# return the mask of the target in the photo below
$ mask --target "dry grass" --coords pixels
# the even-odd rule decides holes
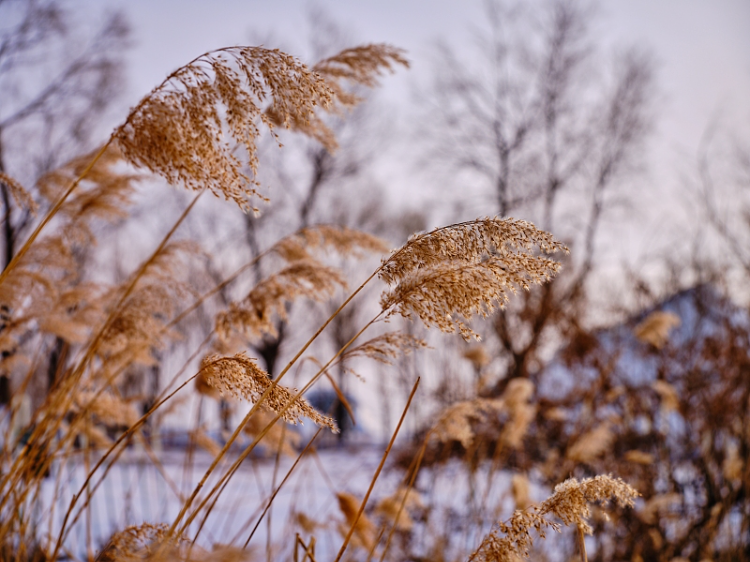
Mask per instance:
[[[32,414],[25,446],[6,435],[0,470],[0,546],[16,560],[28,560],[40,546],[49,560],[63,557],[66,535],[79,518],[88,518],[91,496],[132,439],[141,439],[145,422],[174,403],[184,387],[210,398],[232,397],[253,403],[249,413],[220,444],[196,425],[191,440],[214,458],[196,488],[184,497],[180,514],[168,524],[145,524],[118,532],[98,556],[98,560],[245,560],[252,551],[232,546],[206,552],[192,545],[198,536],[187,536],[193,522],[201,530],[244,459],[260,444],[295,457],[298,444],[283,425],[307,420],[336,432],[336,421],[315,409],[301,396],[339,362],[364,357],[389,366],[405,354],[428,346],[422,339],[397,330],[358,341],[373,325],[397,315],[420,318],[426,327],[478,338],[468,323],[503,307],[513,293],[550,281],[562,266],[547,255],[568,249],[549,234],[520,219],[482,218],[415,235],[385,258],[374,273],[342,302],[330,318],[308,339],[274,380],[246,351],[208,354],[197,372],[176,388],[156,397],[142,416],[121,392],[124,377],[133,370],[157,365],[160,352],[177,333],[174,326],[237,276],[230,277],[201,297],[190,281],[190,263],[201,252],[194,244],[170,239],[197,201],[196,196],[152,255],[119,286],[86,282],[80,261],[80,248],[96,241],[96,225],[124,219],[140,174],[134,174],[126,164],[200,193],[209,191],[235,203],[244,211],[259,210],[257,139],[263,126],[274,135],[280,126],[302,133],[333,149],[336,142],[320,111],[339,111],[360,101],[351,85],[373,86],[379,73],[407,63],[399,50],[380,44],[346,50],[309,68],[291,55],[258,47],[231,47],[202,55],[175,72],[143,99],[100,150],[76,159],[41,179],[38,189],[52,207],[0,278],[0,300],[3,304],[2,369],[26,374],[20,390],[31,380],[50,337],[59,343],[60,353],[49,364],[50,387]],[[328,302],[347,286],[343,273],[318,259],[323,250],[347,257],[385,253],[384,242],[364,233],[336,226],[310,227],[277,242],[257,259],[275,256],[285,264],[253,286],[245,297],[215,315],[215,330],[205,341],[216,350],[227,350],[254,339],[276,335],[279,320],[289,322],[289,306],[299,298]],[[518,512],[485,539],[471,560],[506,560],[529,553],[530,529],[558,528],[552,517],[588,533],[589,503],[613,499],[630,506],[637,492],[616,478],[600,477],[564,483],[541,505]],[[458,402],[442,413],[424,442],[456,440],[468,449],[476,439],[473,424],[501,417],[505,421],[499,439],[506,450],[519,450],[537,412],[532,381],[515,378],[501,396]],[[406,537],[416,525],[413,514],[425,507],[411,483],[377,503],[373,516],[383,522],[379,527],[364,509],[396,436],[395,432],[363,501],[340,491],[335,497],[343,517],[341,550],[385,558],[395,532]],[[376,315],[324,364],[299,391],[279,384],[333,319],[376,277],[387,284]],[[64,521],[56,536],[39,534],[29,505],[56,460],[76,453],[82,437],[87,477],[63,511]],[[584,462],[608,448],[605,425],[582,437],[570,451],[569,459]],[[33,207],[28,191],[8,176],[0,176],[20,206]],[[513,480],[517,506],[528,505],[528,481]],[[226,454],[242,433],[253,441],[231,462]],[[478,370],[489,363],[485,353],[466,353]],[[303,542],[297,534],[295,542],[312,559],[315,540]],[[738,474],[737,458],[727,461],[727,474]],[[311,534],[321,527],[319,521],[302,526]],[[670,408],[665,385],[656,389]],[[416,390],[415,385],[398,426],[402,423]],[[640,331],[661,334],[659,326]]]

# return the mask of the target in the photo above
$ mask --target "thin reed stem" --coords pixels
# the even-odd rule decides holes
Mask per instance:
[[[92,169],[111,144],[114,136],[110,136],[108,140],[97,153],[88,165],[61,196],[37,226],[29,237],[0,274],[0,285],[3,283],[9,274],[18,264],[28,251],[31,246],[44,228],[59,211],[67,199],[80,183]]]
[[[368,489],[362,501],[356,516],[355,517],[334,562],[340,561],[350,541],[359,520],[363,513],[377,479],[380,474],[405,418],[420,381],[420,377],[418,377],[411,392],[399,421],[394,431],[386,449],[378,467],[371,481]]]
[[[280,484],[274,490],[258,520],[249,535],[242,548],[246,548],[251,540],[275,498],[289,478],[300,461],[310,449],[314,441],[323,429],[322,427],[319,427],[302,452],[297,457]]]
[[[78,492],[74,494],[67,512],[64,517],[63,523],[58,536],[57,544],[53,553],[55,555],[50,559],[55,559],[56,555],[59,551],[72,526],[81,514],[80,510],[71,523],[70,527],[66,528],[70,514],[76,503],[78,498],[89,483],[98,469],[116,449],[121,443],[133,435],[159,407],[160,407],[191,382],[198,375],[196,373],[163,398],[159,400],[134,424],[129,428],[120,436],[97,462],[87,476],[84,482]],[[110,468],[111,468],[124,450],[123,447],[118,453],[115,459],[110,463],[99,481],[94,488],[95,489],[101,484]],[[200,346],[186,364],[186,365],[199,353],[202,346]]]
[[[588,562],[587,558],[587,554],[585,544],[585,539],[584,532],[581,526],[577,524],[576,528],[577,530],[577,541],[581,558],[581,562]]]
[[[351,294],[302,347],[288,364],[284,368],[268,388],[257,400],[248,413],[238,425],[220,452],[208,468],[188,499],[183,505],[178,515],[167,532],[168,536],[173,536],[177,526],[183,518],[207,480],[231,446],[235,442],[241,431],[262,403],[278,385],[281,380],[301,356],[333,320],[378,273],[382,269],[382,265],[374,272]],[[241,456],[243,460],[266,433],[262,433]],[[289,403],[283,412],[289,408],[300,394],[298,393]],[[280,414],[271,422],[270,426],[279,418]],[[188,528],[184,524],[182,529]]]
[[[70,373],[65,382],[68,388],[73,388],[85,369],[89,361],[93,358],[99,343],[127,298],[132,292],[140,278],[148,267],[162,251],[174,233],[187,216],[204,192],[198,193],[183,212],[148,260],[144,262],[133,277],[103,325],[97,332],[79,363]],[[49,424],[56,409],[49,407],[48,412],[37,426],[29,439],[33,443],[46,443],[45,434],[54,435],[59,429],[64,419],[62,414],[56,414],[54,423]],[[16,482],[21,476],[22,468],[19,464],[23,462],[22,457],[18,457],[9,471],[9,479],[14,473]],[[81,494],[75,494],[73,498],[71,508],[75,505]],[[81,406],[81,413],[87,412],[89,403]],[[46,399],[47,403],[52,399],[53,394],[49,394]],[[59,544],[55,549],[53,559],[59,551]],[[0,509],[5,502],[5,497],[0,503]]]
[[[414,484],[419,473],[419,470],[431,436],[434,431],[435,425],[427,433],[423,443],[417,455],[410,466],[409,479],[402,499],[387,538],[383,552],[380,558],[380,562],[384,561],[394,533],[396,529],[396,525],[405,506],[409,493],[413,488]],[[367,559],[374,554],[374,546]]]

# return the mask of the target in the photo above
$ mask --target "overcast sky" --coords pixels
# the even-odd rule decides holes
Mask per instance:
[[[411,72],[384,81],[384,89],[402,89],[404,83],[427,70],[430,46],[438,37],[458,46],[467,41],[467,29],[482,22],[481,2],[464,0],[390,0],[364,1],[322,0],[314,3],[302,0],[214,0],[210,2],[182,0],[131,0],[121,3],[132,20],[135,43],[131,58],[131,90],[136,97],[147,91],[169,72],[204,51],[232,44],[246,44],[251,38],[266,34],[292,47],[304,48],[307,31],[306,15],[312,5],[319,6],[348,29],[357,43],[386,42],[406,49],[413,65]],[[597,3],[599,36],[610,46],[637,44],[653,50],[659,66],[658,82],[665,99],[664,134],[669,142],[692,149],[709,120],[725,111],[731,120],[750,117],[750,2],[745,0],[605,0]]]
[[[657,63],[658,117],[642,194],[643,213],[652,212],[647,238],[664,241],[672,229],[670,221],[686,221],[684,177],[693,164],[703,134],[712,123],[737,131],[750,125],[750,0],[604,0],[592,3],[598,15],[595,20],[596,35],[606,52],[634,44],[653,52]],[[270,47],[280,46],[304,57],[309,35],[308,14],[313,5],[322,9],[350,32],[354,43],[387,42],[406,50],[413,68],[382,80],[384,97],[398,104],[402,120],[407,120],[414,111],[412,85],[429,75],[431,47],[438,38],[469,53],[469,28],[482,22],[482,1],[410,0],[350,1],[338,0],[214,0],[210,2],[191,0],[130,0],[118,3],[129,17],[133,27],[134,46],[131,52],[127,101],[132,105],[170,72],[204,51],[235,44],[246,44],[260,37]],[[625,253],[638,253],[628,231],[616,239]],[[391,176],[399,176],[412,193],[420,191],[406,168]],[[664,212],[669,220],[660,220]]]

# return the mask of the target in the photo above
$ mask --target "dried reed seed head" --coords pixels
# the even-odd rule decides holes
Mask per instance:
[[[106,546],[97,558],[97,562],[139,562],[145,560],[186,560],[186,551],[182,548],[189,545],[186,539],[169,537],[169,525],[144,523],[136,526],[131,526],[113,535]]]
[[[360,98],[344,89],[342,82],[346,81],[351,84],[357,84],[369,87],[375,87],[377,83],[376,77],[384,71],[395,72],[395,64],[409,68],[409,62],[403,55],[404,51],[386,44],[371,44],[352,48],[346,49],[335,55],[319,62],[312,69],[323,77],[334,91],[338,103],[345,106],[350,106],[359,102]]]
[[[222,340],[229,340],[235,332],[249,338],[256,338],[266,334],[276,337],[275,317],[287,320],[287,305],[301,297],[321,301],[327,299],[340,287],[346,287],[346,282],[340,271],[311,260],[292,263],[277,273],[270,276],[255,286],[241,302],[230,304],[229,310],[217,314],[215,323],[217,333]]]
[[[374,511],[376,515],[388,521],[399,531],[410,531],[413,527],[414,521],[406,508],[400,510],[401,506],[401,502],[392,497],[385,497],[377,503]]]
[[[173,73],[134,108],[123,125],[116,131],[115,136],[126,158],[136,166],[145,167],[173,184],[180,183],[193,190],[205,189],[236,203],[244,210],[255,210],[253,199],[264,199],[256,190],[258,161],[256,144],[260,131],[258,123],[262,122],[272,132],[275,125],[287,127],[303,124],[313,133],[325,127],[314,112],[317,107],[328,108],[333,101],[334,92],[322,77],[291,56],[281,52],[260,47],[231,47],[202,55]],[[243,163],[234,153],[234,143],[244,146],[249,174],[243,172]],[[274,107],[270,114],[263,113],[264,106]]]
[[[29,192],[23,187],[21,183],[16,180],[12,177],[0,171],[0,184],[5,185],[16,203],[20,208],[31,212],[35,217],[38,206]]]
[[[529,426],[535,418],[537,410],[536,405],[529,402],[534,394],[534,384],[526,378],[513,378],[508,384],[501,398],[509,414],[509,418],[504,425],[500,434],[500,441],[506,446],[512,449],[520,448]]]
[[[409,512],[424,508],[424,503],[422,498],[418,492],[412,488],[402,486],[391,495],[380,500],[377,504],[374,511],[379,516],[387,520],[392,524],[400,531],[408,531],[412,529],[414,522]]]
[[[182,279],[186,277],[187,262],[200,251],[193,241],[176,241],[169,244],[152,260],[141,274],[131,294],[115,313],[103,334],[97,352],[109,359],[118,354],[122,360],[126,359],[129,351],[132,357],[131,361],[145,365],[152,365],[156,361],[151,355],[151,348],[162,348],[167,340],[179,338],[179,334],[176,330],[166,329],[170,320],[185,296],[193,294],[187,282]],[[107,297],[111,307],[120,300],[122,293],[130,284],[130,280],[126,280],[121,286],[113,289]]]
[[[221,395],[217,389],[209,384],[207,381],[205,372],[200,371],[196,376],[194,380],[194,384],[196,391],[199,394],[214,399],[219,400]]]
[[[528,557],[533,541],[530,530],[534,530],[543,538],[547,528],[557,529],[556,524],[548,520],[534,510],[516,510],[512,517],[505,522],[498,523],[495,529],[484,537],[479,547],[469,558],[469,562],[516,562],[520,559]]]
[[[681,495],[677,493],[670,493],[656,495],[649,499],[642,508],[638,511],[638,515],[641,520],[650,525],[658,523],[661,514],[665,513],[673,505],[681,503],[682,499]]]
[[[301,423],[301,417],[307,417],[320,426],[329,427],[334,434],[339,431],[335,421],[319,413],[303,398],[299,397],[292,404],[292,399],[297,392],[296,390],[273,384],[268,374],[243,352],[230,357],[210,356],[204,358],[200,373],[204,373],[208,384],[218,389],[222,395],[228,394],[237,398],[256,402],[265,391],[271,389],[269,394],[262,404],[280,416],[284,420],[293,424]]]
[[[207,434],[201,429],[199,428],[189,432],[190,439],[198,446],[208,452],[214,459],[220,455],[222,448],[216,441]]]
[[[486,261],[488,257],[506,258],[506,268],[511,271],[518,271],[524,264],[517,261],[522,256],[531,256],[535,248],[545,253],[554,253],[560,250],[568,254],[568,249],[550,234],[538,229],[532,224],[526,221],[509,218],[503,219],[490,217],[435,229],[431,232],[413,235],[405,245],[391,253],[389,257],[384,259],[379,277],[389,285],[398,284],[416,270],[453,261],[465,262],[478,264]],[[549,274],[553,275],[559,268],[559,264],[551,261]]]
[[[273,246],[272,250],[283,259],[289,263],[313,259],[310,250],[324,250],[333,251],[341,255],[358,257],[372,253],[382,254],[388,250],[388,245],[381,239],[361,231],[342,226],[330,225],[315,225],[301,230],[280,240]]]
[[[529,492],[529,481],[525,474],[514,474],[511,479],[511,488],[516,508],[516,510],[522,510],[527,508],[531,504]]]
[[[151,354],[151,349],[164,347],[165,339],[178,337],[179,333],[173,330],[165,330],[173,305],[165,297],[163,287],[153,285],[132,295],[126,304],[111,321],[102,336],[96,353],[110,361],[116,356],[122,361],[128,361],[148,366],[155,364],[155,359]]]
[[[636,464],[641,464],[647,466],[653,464],[654,460],[654,456],[648,453],[642,451],[636,450],[630,450],[625,453],[624,458],[627,461]]]
[[[576,440],[566,453],[566,457],[574,461],[581,463],[589,462],[602,455],[610,449],[615,437],[611,429],[611,424],[605,421],[592,430],[585,433]]]
[[[485,420],[489,414],[502,411],[505,405],[502,399],[488,399],[480,398],[469,401],[458,402],[446,408],[436,423],[431,433],[432,437],[440,442],[458,441],[464,448],[468,448],[473,441],[475,434],[472,423]]]
[[[491,360],[490,354],[489,354],[484,346],[477,344],[469,347],[462,352],[463,357],[471,362],[474,368],[479,371],[488,364]]]
[[[585,532],[591,534],[591,529],[587,522],[590,512],[589,504],[594,502],[604,504],[614,500],[621,507],[634,507],[635,498],[640,495],[636,490],[621,479],[612,477],[608,475],[600,475],[592,478],[587,478],[579,482],[574,478],[569,479],[555,487],[554,494],[540,505],[539,511],[543,514],[550,513],[562,520],[565,525],[575,524]]]
[[[310,534],[314,534],[319,529],[324,527],[326,525],[312,518],[308,517],[305,513],[301,512],[294,512],[294,520],[297,526],[299,526],[305,533]]]
[[[88,424],[79,424],[77,431],[79,436],[83,436],[86,440],[87,446],[96,449],[108,449],[112,446],[113,442],[102,428]]]
[[[319,62],[313,67],[313,71],[325,80],[332,93],[332,103],[328,110],[340,114],[344,108],[352,107],[363,99],[346,87],[359,86],[373,87],[377,85],[376,77],[386,70],[393,72],[395,63],[408,67],[408,63],[401,54],[401,50],[383,44],[374,44],[344,50],[338,54]],[[275,125],[283,125],[317,140],[331,152],[338,147],[333,131],[317,116],[303,121],[297,115],[293,115],[284,122],[284,112],[279,111],[279,104],[275,101],[266,111],[265,116]]]
[[[552,496],[534,508],[525,510],[517,510],[509,520],[497,524],[496,528],[484,538],[477,550],[469,558],[470,562],[488,561],[495,562],[500,561],[507,562],[516,560],[520,557],[528,558],[533,541],[531,530],[535,531],[544,539],[546,529],[559,530],[559,524],[547,517],[551,515],[561,520],[566,526],[574,524],[586,533],[592,533],[586,519],[591,515],[589,503],[606,503],[614,499],[621,507],[633,507],[635,498],[640,494],[619,478],[602,475],[580,481],[569,479],[557,486]]]
[[[123,126],[116,131],[115,137],[125,157],[136,166],[147,168],[173,184],[180,183],[193,190],[205,189],[236,203],[245,211],[257,211],[253,199],[265,200],[257,191],[257,139],[260,134],[259,123],[263,123],[273,135],[275,126],[294,129],[316,139],[332,151],[336,146],[335,136],[316,113],[317,109],[331,109],[336,100],[343,105],[353,105],[358,99],[344,90],[343,81],[373,86],[375,76],[395,63],[406,64],[399,51],[385,45],[372,45],[345,51],[320,63],[313,71],[289,54],[260,47],[232,47],[205,54],[173,73],[134,108]],[[235,157],[233,143],[243,146],[246,154],[246,163]],[[251,169],[249,173],[242,172],[244,163]]]
[[[355,347],[349,349],[344,353],[342,357],[347,360],[359,357],[365,357],[386,365],[391,365],[395,359],[402,355],[407,355],[413,350],[417,349],[428,348],[429,346],[426,341],[411,335],[398,331],[386,333],[371,339]]]
[[[130,427],[134,425],[140,417],[132,404],[108,392],[83,391],[79,391],[74,394],[72,402],[72,411],[79,413],[90,413],[97,417],[100,422],[109,426],[119,426]]]
[[[514,408],[510,409],[511,414],[510,418],[503,427],[500,437],[501,442],[506,446],[512,449],[518,449],[522,446],[524,437],[526,436],[529,427],[536,417],[536,405],[523,403]]]
[[[526,378],[517,377],[510,380],[507,385],[502,397],[508,406],[511,409],[530,401],[533,396],[535,388],[533,382]]]
[[[550,279],[560,269],[560,263],[533,253],[534,247],[546,252],[568,250],[548,234],[523,221],[492,219],[487,218],[440,229],[414,237],[384,262],[379,275],[388,284],[397,284],[394,288],[383,293],[380,300],[382,309],[408,318],[414,313],[429,327],[434,325],[444,332],[453,333],[458,329],[464,339],[479,338],[458,316],[466,320],[475,315],[488,316],[498,306],[502,307],[509,299],[509,294],[519,288],[528,289],[531,284],[540,284]]]
[[[69,194],[58,214],[68,223],[67,228],[72,231],[67,237],[69,243],[84,245],[96,243],[96,237],[92,229],[94,220],[111,222],[128,216],[128,208],[132,205],[137,183],[145,176],[131,173],[121,153],[114,144],[109,144],[93,166],[89,169],[90,164],[99,153],[99,149],[74,159],[57,169],[43,176],[37,183],[40,194],[52,204],[56,203],[59,199],[86,170],[85,178],[78,183],[76,190]]]
[[[652,345],[655,349],[660,349],[668,342],[671,329],[680,325],[681,321],[680,317],[673,313],[664,311],[655,311],[649,315],[640,323],[635,328],[633,332],[636,337],[644,343]]]

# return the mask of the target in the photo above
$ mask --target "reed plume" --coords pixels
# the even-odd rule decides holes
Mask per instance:
[[[269,409],[261,406],[250,418],[243,428],[244,433],[253,437],[260,436],[265,429],[266,432],[262,439],[262,443],[269,450],[274,452],[278,451],[290,457],[295,457],[297,454],[297,448],[300,444],[301,438],[299,434],[295,432],[286,430],[282,424],[275,424],[268,427],[273,420],[274,416],[273,412]]]
[[[509,294],[520,288],[528,290],[531,284],[540,284],[552,278],[560,270],[560,263],[534,252],[536,248],[546,253],[561,251],[567,252],[567,248],[547,233],[538,229],[528,222],[512,219],[486,218],[434,230],[430,233],[415,235],[401,248],[393,252],[384,262],[379,273],[380,278],[393,288],[383,293],[380,307],[390,315],[399,314],[404,317],[418,316],[427,327],[436,326],[443,332],[452,333],[458,330],[464,339],[479,338],[463,321],[475,315],[486,317],[498,307],[502,308],[509,299]]]
[[[278,241],[272,248],[273,252],[289,263],[315,259],[312,250],[327,251],[332,251],[344,257],[359,257],[373,253],[384,253],[388,251],[388,246],[382,239],[361,231],[343,226],[322,224],[304,228]]]
[[[24,188],[22,184],[6,173],[0,171],[0,183],[5,185],[16,203],[20,207],[27,210],[34,215],[39,207],[28,190]]]
[[[566,454],[567,458],[579,463],[584,463],[589,462],[608,451],[615,438],[610,421],[605,421],[593,429],[580,436],[571,446]]]
[[[423,499],[417,491],[411,488],[404,487],[400,487],[395,493],[380,500],[375,507],[375,514],[388,521],[399,531],[410,531],[414,525],[414,520],[411,515],[414,511],[425,508]]]
[[[347,349],[342,355],[342,359],[353,359],[357,357],[365,357],[386,365],[392,365],[396,358],[403,355],[407,355],[412,351],[429,347],[426,341],[411,335],[398,331],[382,334],[351,348]]]
[[[561,521],[565,526],[574,525],[582,533],[591,534],[592,530],[587,521],[591,514],[590,503],[606,504],[614,499],[620,507],[633,507],[635,498],[639,495],[637,491],[620,479],[604,475],[578,481],[573,478],[569,479],[555,487],[554,494],[539,505],[525,510],[517,510],[509,520],[498,524],[496,529],[486,536],[478,548],[469,558],[470,562],[511,562],[520,557],[528,559],[533,542],[532,529],[543,539],[547,529],[560,531],[560,524],[551,517]]]
[[[253,201],[266,199],[258,192],[257,172],[258,168],[257,141],[263,124],[273,135],[275,127],[292,128],[318,140],[330,149],[335,148],[334,135],[315,110],[330,110],[337,101],[345,106],[356,102],[356,98],[346,95],[341,83],[346,81],[369,84],[382,69],[402,60],[398,51],[382,45],[372,45],[348,56],[323,60],[319,71],[312,70],[295,58],[280,51],[256,47],[231,47],[204,54],[174,72],[131,111],[124,125],[113,135],[129,162],[164,177],[170,184],[182,184],[196,192],[205,189],[234,202],[245,211],[259,212]],[[245,148],[245,161],[240,160],[235,154],[235,144]]]
[[[359,547],[369,551],[374,549],[377,537],[376,528],[374,524],[364,512],[357,518],[360,507],[360,502],[354,495],[344,492],[338,492],[336,496],[340,510],[345,518],[345,524],[339,526],[339,530],[342,536],[346,536],[352,525],[356,523],[349,543],[354,547]]]
[[[338,432],[338,428],[334,420],[319,413],[300,396],[292,404],[292,399],[298,392],[294,389],[290,389],[272,382],[268,374],[258,366],[256,362],[248,357],[242,352],[231,357],[209,356],[205,358],[200,372],[204,375],[207,383],[216,388],[223,394],[228,394],[234,397],[254,402],[265,392],[270,389],[270,392],[262,404],[279,415],[289,423],[296,424],[300,422],[302,417],[310,418],[315,424],[330,428],[334,433]]]
[[[295,262],[257,284],[242,301],[231,303],[228,310],[216,315],[216,331],[220,338],[226,341],[230,339],[234,332],[249,338],[260,337],[265,334],[277,336],[275,319],[288,320],[287,306],[298,298],[303,297],[319,301],[331,296],[337,288],[346,286],[346,281],[337,269],[327,267],[316,261],[307,260]]]

